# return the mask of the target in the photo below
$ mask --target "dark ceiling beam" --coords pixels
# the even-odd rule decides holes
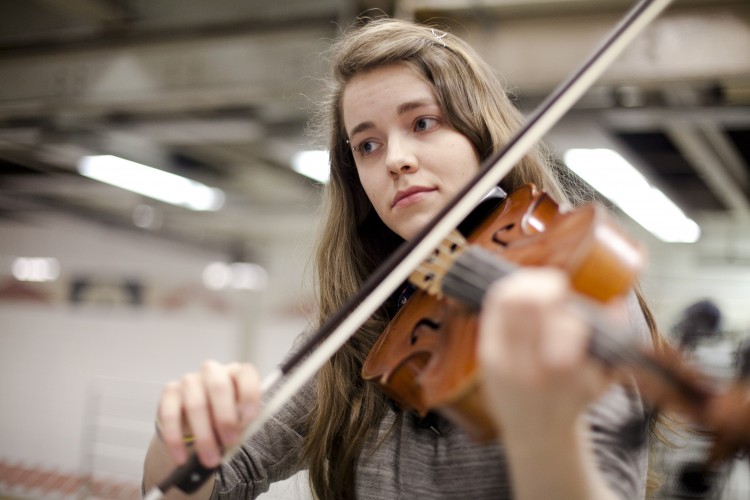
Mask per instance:
[[[331,36],[329,25],[322,25],[318,28],[235,35],[209,40],[197,38],[116,48],[79,49],[34,56],[22,56],[0,59],[0,119],[12,116],[56,115],[63,118],[77,115],[115,113],[125,110],[132,113],[223,108],[227,106],[259,106],[268,115],[273,113],[301,115],[314,98],[319,86],[315,79],[322,71],[322,61],[319,56]]]
[[[111,21],[122,18],[126,11],[113,2],[109,2],[104,0],[32,0],[41,7],[62,15],[66,17],[98,23]]]
[[[598,85],[645,85],[656,87],[682,81],[692,82],[741,80],[750,76],[750,58],[744,56],[750,53],[750,4],[714,2],[697,5],[676,3],[652,23],[643,32],[612,65],[599,81]],[[462,18],[449,9],[437,10],[434,22],[447,24],[452,31],[468,40],[499,73],[511,89],[516,89],[522,94],[546,94],[580,64],[618,23],[624,12],[600,11],[595,10],[578,15],[555,14],[550,10],[540,10],[533,16],[490,16],[492,9],[482,1],[481,7],[473,6],[485,17],[469,16]],[[436,9],[448,2],[435,2]],[[472,3],[455,1],[455,4],[467,5]],[[488,4],[514,3],[496,1]]]
[[[715,152],[727,170],[729,174],[739,187],[747,193],[750,193],[750,166],[742,157],[733,143],[727,137],[726,133],[714,124],[698,124],[697,126],[706,142]]]
[[[704,140],[703,136],[698,128],[691,124],[675,122],[666,127],[666,134],[714,194],[723,201],[737,220],[747,223],[750,219],[750,202],[737,182],[730,174],[721,159]]]
[[[52,54],[88,49],[115,49],[168,42],[190,41],[198,39],[207,40],[237,35],[273,33],[280,31],[319,29],[326,27],[328,37],[336,30],[337,22],[342,16],[337,2],[331,0],[326,3],[314,4],[318,7],[279,17],[257,15],[250,9],[227,19],[210,21],[199,19],[178,25],[162,26],[159,19],[148,19],[149,23],[136,11],[122,11],[113,18],[102,19],[95,15],[75,19],[76,25],[67,28],[63,23],[57,29],[49,29],[20,36],[0,36],[0,58]],[[72,15],[65,0],[34,0],[43,4],[39,12],[40,16],[55,16],[62,11],[67,15]],[[0,5],[0,15],[12,20],[13,9],[3,11]],[[94,5],[104,2],[93,0],[75,0],[83,5]]]
[[[269,32],[226,33],[208,38],[196,36],[168,41],[140,40],[130,46],[56,49],[30,56],[19,55],[0,59],[0,118],[45,113],[106,113],[127,109],[135,113],[142,111],[212,108],[235,105],[276,107],[283,113],[296,113],[299,118],[316,98],[315,78],[324,71],[320,56],[336,28],[329,22]],[[750,59],[741,55],[750,53],[750,8],[707,7],[667,12],[633,45],[602,79],[600,86],[636,85],[657,86],[684,80],[698,84],[707,81],[736,85],[750,77]],[[502,21],[488,27],[470,23],[464,26],[465,35],[522,96],[545,95],[580,62],[617,19],[612,15],[599,15],[576,20],[565,16]]]

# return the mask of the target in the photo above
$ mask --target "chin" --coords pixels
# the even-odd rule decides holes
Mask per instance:
[[[413,225],[408,226],[410,227],[399,228],[396,232],[400,237],[406,240],[409,240],[416,236],[425,225],[429,221],[424,221],[424,223]]]
[[[387,224],[391,229],[393,231],[402,238],[406,240],[410,240],[415,236],[431,221],[435,214],[420,212],[404,218],[404,224]]]

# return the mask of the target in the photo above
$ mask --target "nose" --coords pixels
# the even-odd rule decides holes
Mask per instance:
[[[415,153],[409,143],[408,139],[395,137],[389,138],[387,146],[386,162],[386,166],[391,176],[396,177],[404,174],[413,172],[418,169],[418,161]]]

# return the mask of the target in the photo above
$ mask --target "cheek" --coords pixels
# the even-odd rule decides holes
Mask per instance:
[[[453,173],[454,177],[460,179],[467,179],[473,177],[479,169],[480,163],[479,158],[471,142],[465,137],[457,133],[453,133],[447,148],[439,152],[443,162],[448,158],[450,165],[446,165]]]
[[[377,201],[383,197],[378,195],[380,191],[377,185],[376,179],[374,179],[370,176],[363,172],[358,170],[358,175],[360,183],[367,197],[370,201],[371,205],[375,207],[376,211],[380,212]]]
[[[461,153],[455,155],[452,159],[453,160],[449,166],[449,170],[446,174],[452,178],[454,186],[458,191],[467,182],[474,177],[479,170],[479,164],[473,152],[462,151]]]

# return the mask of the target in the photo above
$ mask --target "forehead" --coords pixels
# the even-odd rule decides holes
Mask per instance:
[[[371,120],[389,111],[393,112],[398,106],[407,102],[418,101],[436,101],[434,90],[427,80],[411,66],[403,63],[398,63],[380,67],[357,74],[348,83],[345,87],[342,96],[342,110],[344,125],[349,130],[363,120]]]

